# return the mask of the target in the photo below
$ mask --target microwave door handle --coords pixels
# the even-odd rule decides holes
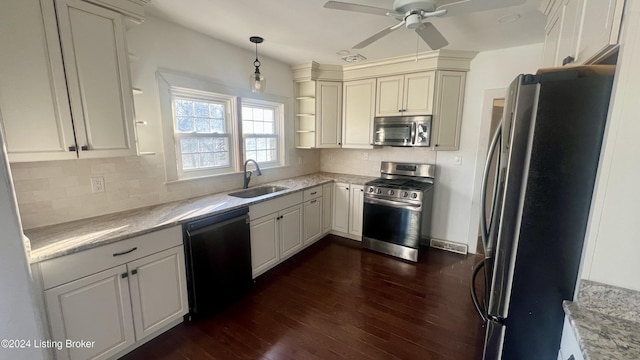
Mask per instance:
[[[488,252],[489,242],[488,235],[489,237],[489,230],[487,227],[487,215],[486,211],[487,189],[489,177],[489,174],[493,161],[494,154],[500,141],[502,133],[502,122],[501,120],[490,144],[481,185],[480,215],[481,235],[484,249]],[[495,193],[492,199],[491,209],[493,209],[497,197]],[[493,219],[491,219],[492,223]]]
[[[413,122],[411,124],[411,129],[410,140],[411,144],[415,145],[416,143],[416,124],[417,123]]]

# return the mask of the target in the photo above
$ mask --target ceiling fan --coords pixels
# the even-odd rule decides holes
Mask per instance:
[[[361,49],[396,30],[404,26],[415,31],[432,50],[437,50],[449,44],[448,42],[435,26],[427,21],[431,17],[444,17],[461,15],[476,12],[523,4],[527,0],[464,0],[460,1],[452,0],[395,0],[391,10],[377,7],[337,1],[327,1],[323,7],[330,9],[344,10],[377,15],[391,16],[397,19],[399,23],[386,27],[374,35],[355,45],[352,49]]]

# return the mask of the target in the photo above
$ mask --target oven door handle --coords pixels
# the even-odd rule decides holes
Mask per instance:
[[[422,211],[422,204],[415,204],[397,201],[384,199],[375,198],[369,197],[365,197],[364,202],[366,204],[380,205],[403,209],[411,211]]]

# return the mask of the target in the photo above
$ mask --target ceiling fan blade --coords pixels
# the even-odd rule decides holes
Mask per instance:
[[[422,25],[415,29],[416,32],[432,50],[436,50],[441,48],[449,44],[448,42],[432,23],[427,22],[422,24]]]
[[[403,21],[398,24],[393,25],[387,27],[370,37],[359,43],[355,45],[352,49],[361,49],[389,34],[404,25],[404,21]]]
[[[483,11],[519,5],[525,4],[526,0],[463,0],[461,1],[455,2],[443,5],[437,8],[437,10],[447,10],[443,17],[462,15],[470,13]]]
[[[385,16],[389,13],[393,13],[393,10],[386,9],[375,7],[369,6],[350,3],[335,1],[329,1],[324,4],[324,8],[342,10],[358,12]]]

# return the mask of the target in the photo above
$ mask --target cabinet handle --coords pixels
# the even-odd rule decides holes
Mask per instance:
[[[69,146],[69,148],[68,148],[70,152],[76,152],[77,149],[76,146]]]
[[[338,141],[338,145],[341,145],[340,141],[339,143]]]
[[[563,59],[562,64],[563,66],[571,63],[575,61],[575,58],[571,56],[567,56],[567,57]]]
[[[126,273],[122,273],[121,275],[121,278],[127,278],[128,277],[128,273],[124,272]]]
[[[315,199],[310,202],[311,203],[316,203],[317,201],[317,199]]]
[[[89,149],[87,145],[83,145],[82,147],[81,145],[81,150],[84,151],[88,151]]]
[[[315,192],[310,193],[310,195],[314,195],[317,194],[317,191],[313,191]]]
[[[433,145],[436,147],[437,147],[440,145],[438,144]]]
[[[113,257],[115,257],[127,254],[132,252],[138,249],[136,248],[138,247],[135,247],[126,251],[115,253],[114,252]]]
[[[362,192],[365,190],[361,189],[359,190]]]
[[[135,269],[131,271],[131,275],[135,275],[139,272],[137,271],[139,270]]]
[[[398,112],[403,112],[403,110],[401,109],[399,109]]]
[[[345,187],[346,190],[349,190],[349,187]]]

